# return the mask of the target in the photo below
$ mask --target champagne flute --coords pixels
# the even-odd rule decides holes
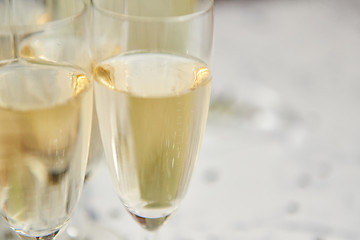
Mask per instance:
[[[84,5],[82,1],[66,0],[60,1],[20,0],[16,1],[0,0],[0,49],[0,155],[0,204],[2,216],[21,239],[54,239],[71,218],[80,195],[85,174],[89,144],[92,114],[93,100],[92,84],[81,65],[65,61],[61,62],[55,62],[45,58],[39,59],[30,57],[31,51],[22,44],[31,37],[36,42],[41,43],[41,36],[58,36],[56,47],[61,48],[68,47],[60,37],[64,36],[68,39],[86,42],[88,38],[86,24],[83,17]],[[66,1],[70,7],[60,12],[54,10],[62,7]],[[82,51],[78,51],[78,59],[86,58]],[[73,23],[77,26],[72,29]]]
[[[87,73],[91,73],[91,51],[88,40],[85,38],[88,33],[88,22],[91,17],[90,4],[87,0],[86,3],[81,5],[82,11],[78,13],[80,16],[74,16],[76,20],[63,24],[59,23],[60,26],[51,31],[40,31],[22,38],[19,42],[19,55],[22,59],[48,61],[59,63],[69,63],[80,66]],[[100,233],[108,239],[117,239],[112,233],[93,224],[90,231],[85,231],[84,227],[90,223],[86,217],[88,214],[86,207],[80,206],[79,212],[75,217],[71,225],[61,237],[65,239],[82,238],[86,237],[90,239],[92,235],[100,235]],[[98,125],[97,116],[93,108],[93,118],[91,130],[90,144],[86,171],[85,182],[91,177],[103,158],[103,150]],[[56,0],[51,2],[51,11],[46,12],[47,17],[56,17],[67,12],[71,12],[74,7],[74,3],[68,0],[66,1]],[[41,11],[41,4],[36,4],[33,8],[37,11]],[[40,22],[44,15],[39,15],[36,20]],[[80,215],[79,219],[76,217]]]
[[[61,30],[57,29],[53,31],[47,31],[39,32],[33,35],[28,36],[21,40],[19,48],[19,54],[21,58],[30,59],[38,59],[60,63],[65,62],[77,65],[84,69],[87,73],[91,73],[91,51],[88,39],[83,39],[89,32],[88,20],[91,8],[89,4],[82,6],[82,11],[75,21],[61,25]],[[98,125],[97,117],[94,108],[93,111],[93,119],[87,168],[85,179],[88,179],[93,173],[103,156],[103,150]],[[51,12],[46,13],[51,17],[55,17],[60,14],[65,14],[74,7],[72,1],[52,0]],[[42,21],[40,20],[45,17],[42,14],[37,21]],[[76,35],[76,38],[72,37],[71,34]]]
[[[179,1],[174,0],[166,2],[166,11],[160,11],[156,7],[152,12],[149,4],[135,4],[131,1],[94,0],[94,21],[93,28],[96,65],[94,69],[96,106],[105,154],[111,175],[119,197],[129,213],[147,232],[149,236],[165,223],[178,207],[185,194],[198,157],[201,140],[204,132],[209,105],[211,78],[209,67],[213,37],[213,0],[182,1],[183,7],[179,8]]]

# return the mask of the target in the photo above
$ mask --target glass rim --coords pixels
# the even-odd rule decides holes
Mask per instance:
[[[18,24],[5,23],[0,23],[0,31],[6,30],[7,31],[15,32],[24,30],[29,31],[33,31],[33,30],[49,28],[54,26],[55,27],[59,25],[63,25],[74,20],[78,19],[86,14],[88,6],[81,0],[73,0],[71,1],[76,1],[80,3],[81,5],[78,11],[77,11],[73,14],[58,19],[52,20],[47,21],[42,23]]]
[[[179,22],[197,17],[198,16],[204,15],[212,11],[212,10],[214,6],[214,0],[204,0],[208,3],[206,7],[200,9],[190,13],[186,14],[170,16],[144,16],[134,15],[123,13],[118,13],[104,8],[97,5],[97,1],[102,1],[100,0],[92,0],[93,9],[98,11],[102,14],[107,15],[111,17],[122,19],[125,19],[129,21],[144,22]]]

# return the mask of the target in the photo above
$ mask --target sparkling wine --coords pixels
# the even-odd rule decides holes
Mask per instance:
[[[95,68],[95,83],[96,105],[98,111],[100,127],[106,157],[111,166],[110,170],[121,199],[133,217],[146,228],[152,230],[160,226],[177,207],[185,192],[198,156],[200,143],[204,130],[209,105],[211,78],[208,67],[203,63],[193,58],[162,53],[132,53],[117,56],[104,61]]]
[[[39,59],[52,62],[71,62],[78,65],[87,71],[91,73],[91,66],[90,55],[87,44],[85,44],[78,39],[70,38],[66,36],[58,36],[53,33],[49,34],[42,33],[38,33],[23,40],[21,44],[19,53],[22,58],[33,60]],[[86,179],[91,176],[94,170],[98,165],[103,157],[103,148],[100,136],[95,107],[93,110],[93,119],[89,152]],[[77,46],[75,52],[73,46]]]
[[[0,204],[3,216],[15,230],[21,230],[24,234],[33,236],[49,234],[56,231],[70,218],[80,194],[84,176],[88,149],[92,109],[92,87],[88,79],[81,70],[69,67],[48,64],[32,63],[20,60],[5,64],[0,67]]]

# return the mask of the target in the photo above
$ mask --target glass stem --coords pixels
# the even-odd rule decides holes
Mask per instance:
[[[145,240],[157,240],[158,231],[146,231]]]

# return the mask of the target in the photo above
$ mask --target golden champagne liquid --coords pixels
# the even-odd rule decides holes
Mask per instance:
[[[178,206],[187,188],[198,154],[207,116],[210,94],[211,76],[207,66],[195,59],[176,55],[157,53],[133,53],[135,54],[120,55],[102,62],[95,70],[95,80],[96,106],[98,111],[101,134],[107,159],[110,164],[110,170],[118,192],[121,199],[129,211],[146,229],[153,230],[160,226],[166,219]]]
[[[70,67],[31,63],[24,61],[16,61],[0,67],[0,206],[4,217],[14,229],[26,234],[36,236],[50,234],[58,229],[69,220],[80,194],[85,172],[91,124],[92,104],[92,87],[88,79],[82,71]]]
[[[81,39],[76,39],[70,38],[63,33],[56,35],[51,32],[49,33],[39,33],[32,36],[28,37],[21,42],[20,51],[20,56],[25,59],[35,60],[38,59],[45,61],[63,63],[70,62],[74,64],[77,64],[88,72],[91,72],[91,67],[90,54],[86,44],[83,43]],[[103,149],[100,136],[97,117],[95,108],[93,110],[93,119],[89,152],[86,177],[91,176],[103,157]],[[77,46],[75,52],[73,46]]]

